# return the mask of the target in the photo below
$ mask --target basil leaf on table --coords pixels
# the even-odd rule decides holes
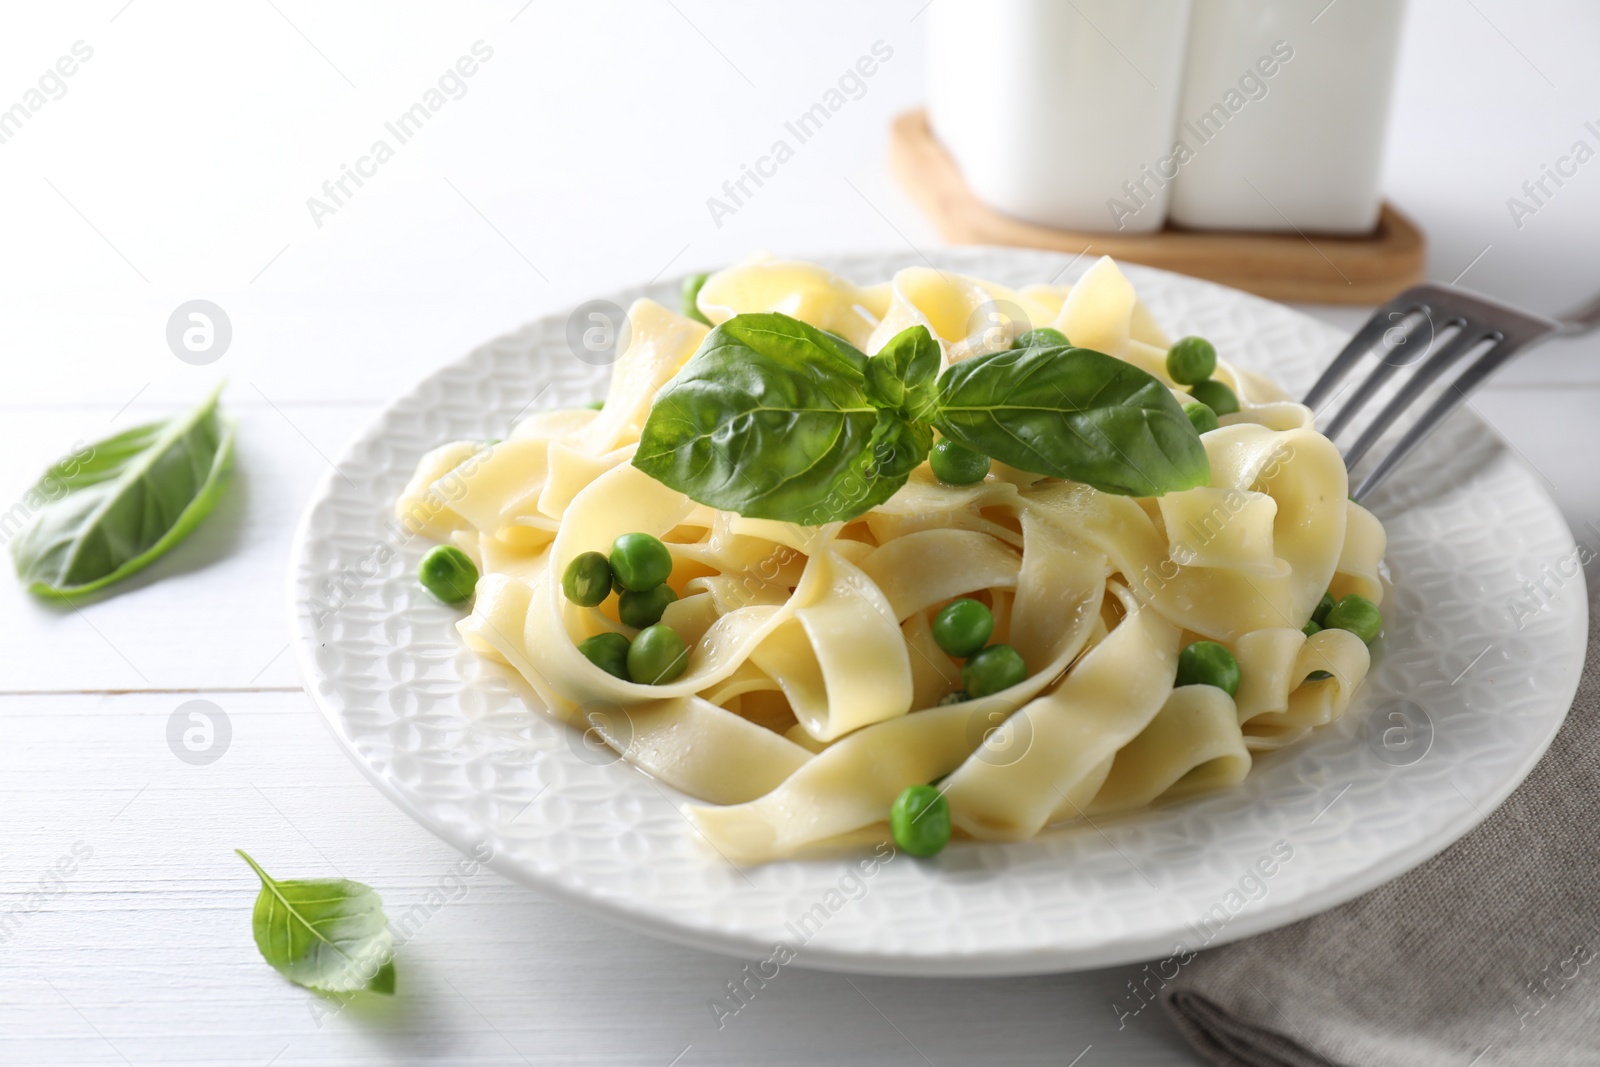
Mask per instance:
[[[932,439],[895,412],[882,412],[869,395],[866,379],[867,357],[842,339],[777,312],[738,315],[713,329],[697,352],[657,396],[642,434],[633,464],[657,480],[703,504],[747,516],[814,525],[853,518],[888,499],[925,458]]]
[[[94,591],[144,568],[192,531],[215,506],[232,463],[234,427],[217,409],[219,390],[188,414],[128,430],[96,443],[46,472],[27,499],[40,498],[43,502],[10,545],[18,577],[37,595],[62,597]]]
[[[279,881],[272,878],[243,850],[235,850],[259,876],[262,886],[254,907],[252,925],[255,942],[264,959],[288,980],[320,992],[341,993],[363,990],[386,994],[394,993],[393,937],[378,894],[362,883],[341,879]]]
[[[942,435],[1018,469],[1084,483],[1104,492],[1136,496],[1155,496],[1208,484],[1210,463],[1197,433],[1166,385],[1131,364],[1092,350],[1059,345],[996,352],[967,359],[948,368],[938,381],[938,406],[932,422]]]

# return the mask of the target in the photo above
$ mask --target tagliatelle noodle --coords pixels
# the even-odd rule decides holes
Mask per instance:
[[[1252,766],[1252,756],[1239,730],[1235,703],[1224,690],[1213,686],[1193,685],[1172,689],[1155,718],[1132,741],[1118,751],[1108,775],[1087,811],[1091,815],[1141,808],[1161,797],[1171,799],[1238,785]]]

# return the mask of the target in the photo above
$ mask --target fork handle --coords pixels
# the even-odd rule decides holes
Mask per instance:
[[[1585,302],[1556,317],[1559,327],[1556,333],[1561,336],[1576,336],[1590,332],[1600,327],[1600,293]]]

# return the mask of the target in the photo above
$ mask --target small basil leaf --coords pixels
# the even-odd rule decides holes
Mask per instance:
[[[892,488],[878,502],[885,500],[908,479],[912,471],[927,459],[933,443],[932,427],[925,423],[909,421],[895,412],[880,409],[869,446],[870,470],[881,484]]]
[[[709,278],[708,274],[703,273],[686,277],[683,282],[681,292],[681,312],[684,316],[709,326],[710,322],[698,308],[697,302],[699,293]]]
[[[1021,470],[1073,480],[1109,493],[1137,496],[1156,496],[1208,484],[1210,464],[1197,432],[1167,387],[1132,364],[1083,348],[1052,346],[990,353],[952,365],[938,380],[939,406],[933,425],[945,436]]]
[[[394,992],[393,938],[378,894],[364,884],[344,879],[281,881],[271,878],[244,850],[236,850],[259,876],[262,886],[254,907],[252,922],[254,939],[264,959],[290,981],[321,992],[337,993],[361,990],[390,994]]]
[[[891,460],[884,474],[874,462],[873,451],[880,415],[865,393],[866,356],[841,339],[780,313],[738,315],[713,329],[694,356],[658,395],[643,430],[633,464],[655,479],[701,503],[747,516],[815,525],[852,518],[887,499],[905,480],[903,457]]]
[[[899,333],[869,358],[865,372],[867,395],[875,405],[903,412],[911,420],[925,420],[931,417],[936,399],[935,379],[942,359],[941,348],[925,326],[916,325]]]
[[[40,501],[35,512],[10,545],[18,577],[37,595],[62,597],[90,592],[134,573],[158,558],[195,528],[216,505],[231,465],[234,437],[232,422],[220,415],[216,392],[193,411],[172,419],[137,427],[93,444],[51,467],[23,501]]]

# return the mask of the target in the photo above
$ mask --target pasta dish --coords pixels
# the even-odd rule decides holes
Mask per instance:
[[[1383,527],[1349,497],[1342,456],[1313,426],[1311,412],[1261,376],[1232,366],[1201,338],[1167,338],[1114,263],[1102,258],[1075,285],[1011,288],[927,268],[906,268],[884,283],[860,286],[810,264],[764,259],[734,265],[695,283],[682,314],[649,300],[636,301],[602,406],[534,412],[501,440],[448,442],[426,456],[396,505],[406,523],[441,544],[422,561],[422,583],[446,601],[471,605],[457,627],[468,649],[518,671],[552,714],[604,741],[632,766],[697,799],[687,814],[712,847],[738,862],[757,862],[886,834],[914,855],[933,854],[950,838],[1023,841],[1051,825],[1239,785],[1257,755],[1293,743],[1343,714],[1364,678],[1381,620]]]

